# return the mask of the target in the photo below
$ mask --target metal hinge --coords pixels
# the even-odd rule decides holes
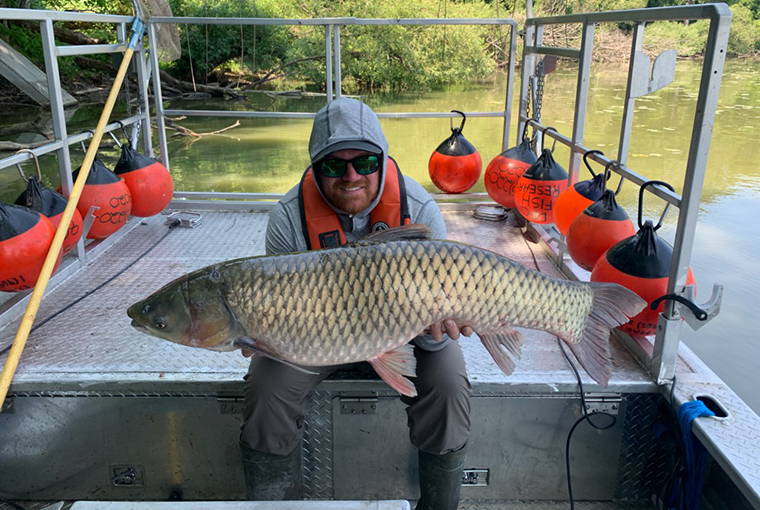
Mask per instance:
[[[220,413],[223,414],[237,414],[243,412],[243,398],[237,397],[218,397],[217,400],[219,405]]]
[[[622,404],[622,398],[621,394],[610,394],[589,393],[585,394],[586,412],[591,413],[598,412],[613,415],[618,415]]]
[[[462,481],[462,485],[470,487],[477,486],[488,486],[489,482],[489,477],[490,473],[489,469],[465,469],[463,472]]]
[[[122,486],[139,487],[143,485],[144,481],[143,466],[117,465],[115,466],[110,466],[109,469],[111,479],[114,486]]]
[[[340,397],[340,410],[341,414],[376,414],[377,410],[377,405],[378,399],[375,397],[363,397],[359,398],[355,397]]]

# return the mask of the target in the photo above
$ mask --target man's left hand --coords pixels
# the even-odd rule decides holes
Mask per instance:
[[[472,328],[468,325],[464,324],[457,324],[453,319],[448,319],[441,322],[430,325],[424,332],[430,334],[434,340],[438,342],[442,341],[444,337],[444,333],[448,335],[453,340],[459,340],[460,334],[469,337],[473,332]]]

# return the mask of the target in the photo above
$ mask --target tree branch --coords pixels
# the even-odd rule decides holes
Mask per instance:
[[[316,55],[297,59],[286,63],[285,63],[270,71],[262,78],[252,83],[241,89],[244,91],[249,89],[255,87],[272,80],[277,78],[275,77],[269,78],[276,73],[289,66],[303,62],[313,60],[323,59],[326,57],[323,55]]]

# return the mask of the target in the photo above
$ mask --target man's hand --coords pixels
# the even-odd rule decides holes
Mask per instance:
[[[441,322],[430,325],[423,333],[429,333],[435,341],[439,342],[443,340],[445,332],[452,340],[458,340],[460,335],[468,336],[472,335],[473,331],[471,327],[463,323],[458,325],[453,319],[448,319]]]

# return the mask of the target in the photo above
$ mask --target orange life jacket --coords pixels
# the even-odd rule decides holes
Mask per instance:
[[[313,175],[312,166],[306,169],[299,187],[299,202],[303,232],[308,249],[331,248],[347,243],[344,231],[337,214],[331,208],[321,195]],[[410,218],[404,181],[403,177],[395,160],[389,157],[385,174],[385,181],[382,194],[379,201],[370,213],[371,232],[410,224]]]

